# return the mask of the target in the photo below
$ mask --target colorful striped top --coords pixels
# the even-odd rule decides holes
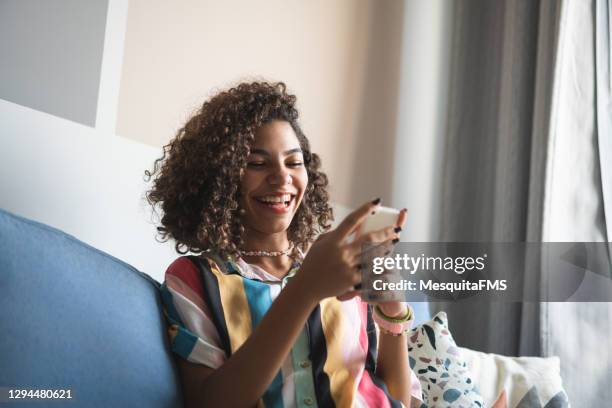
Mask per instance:
[[[288,274],[281,280],[256,265],[250,265],[240,258],[224,261],[212,255],[206,257],[186,256],[178,258],[168,268],[161,289],[164,312],[168,320],[168,329],[172,351],[188,361],[217,369],[244,343],[288,281],[299,269],[299,264],[295,263]],[[358,297],[342,302],[333,297],[322,300],[312,312],[279,371],[259,402],[260,407],[403,407],[402,403],[392,398],[384,382],[375,375],[377,333],[372,317],[372,307]],[[412,394],[415,405],[420,406],[421,394],[419,381],[412,372]]]

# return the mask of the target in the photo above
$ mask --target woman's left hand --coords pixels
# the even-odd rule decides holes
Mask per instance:
[[[386,302],[367,302],[374,305],[378,304],[385,315],[392,317],[405,315],[407,310],[407,306],[404,302],[396,301],[388,301]],[[347,291],[345,294],[336,297],[338,300],[343,301],[348,300],[358,295],[359,295],[360,291],[358,290]],[[401,210],[397,220],[395,226],[403,227],[406,220],[406,215],[407,211],[405,208]]]

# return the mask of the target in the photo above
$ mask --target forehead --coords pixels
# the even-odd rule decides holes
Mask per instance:
[[[296,135],[292,127],[289,122],[276,120],[265,124],[258,129],[255,134],[255,139],[251,148],[264,148],[268,150],[287,150],[300,147],[300,145]]]

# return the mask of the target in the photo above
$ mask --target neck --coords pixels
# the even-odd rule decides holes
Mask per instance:
[[[286,231],[282,231],[277,233],[262,233],[258,231],[250,229],[247,230],[244,247],[243,249],[247,251],[257,250],[274,251],[282,251],[287,249],[290,245]]]
[[[247,229],[247,233],[245,239],[245,244],[243,250],[247,251],[262,250],[273,252],[286,250],[290,245],[286,231],[270,234],[265,234],[255,230]],[[273,275],[282,278],[289,270],[294,261],[287,255],[279,256],[243,256],[243,259],[248,263],[257,265]]]

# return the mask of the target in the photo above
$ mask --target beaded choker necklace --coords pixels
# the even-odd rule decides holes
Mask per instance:
[[[290,254],[293,248],[293,244],[290,247],[285,250],[281,251],[267,251],[263,250],[243,251],[241,249],[240,254],[242,256],[266,256],[273,257],[285,255]]]

